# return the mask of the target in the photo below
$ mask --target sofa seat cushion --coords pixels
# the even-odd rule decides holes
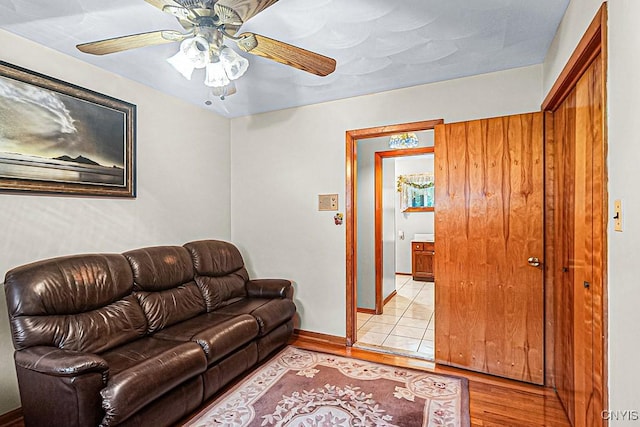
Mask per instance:
[[[257,337],[259,332],[258,323],[254,317],[248,314],[221,314],[215,312],[204,314],[164,329],[154,335],[156,338],[169,340],[197,342],[205,352],[209,364],[213,363],[229,354]]]
[[[264,336],[277,327],[291,319],[294,315],[296,311],[295,304],[289,299],[246,298],[216,310],[217,313],[226,314],[250,314],[257,320],[259,327],[259,335]]]
[[[102,404],[105,413],[102,425],[114,425],[123,421],[140,409],[185,381],[202,373],[207,369],[207,362],[203,350],[196,342],[176,342],[146,337],[101,354],[109,366],[110,370],[107,385],[101,390]]]

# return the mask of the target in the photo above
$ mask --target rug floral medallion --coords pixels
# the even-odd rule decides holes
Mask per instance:
[[[187,423],[186,426],[293,426],[297,427],[370,426],[449,426],[469,426],[468,387],[466,379],[385,365],[289,347],[281,352]]]

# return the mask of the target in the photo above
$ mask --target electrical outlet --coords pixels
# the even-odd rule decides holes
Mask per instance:
[[[614,230],[620,232],[622,232],[622,213],[621,200],[615,200],[614,203]]]

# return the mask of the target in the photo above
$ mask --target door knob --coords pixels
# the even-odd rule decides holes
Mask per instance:
[[[527,261],[530,266],[535,267],[539,267],[541,263],[540,262],[539,258],[535,257],[529,257]]]

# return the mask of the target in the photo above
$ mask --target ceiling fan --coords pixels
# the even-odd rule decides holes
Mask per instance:
[[[248,68],[248,61],[224,44],[225,40],[233,40],[241,50],[320,76],[325,76],[335,71],[336,63],[334,59],[267,37],[249,32],[237,34],[241,26],[249,19],[277,2],[279,0],[144,0],[148,3],[165,12],[175,16],[185,31],[165,30],[129,35],[76,45],[81,52],[97,55],[103,55],[148,46],[176,42],[181,42],[178,52],[166,60],[189,81],[195,69],[205,69],[205,85],[210,86],[212,94],[223,99],[237,91],[233,81],[242,76]]]

